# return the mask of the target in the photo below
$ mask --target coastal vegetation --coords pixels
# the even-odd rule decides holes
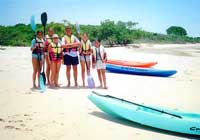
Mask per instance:
[[[191,37],[187,35],[187,31],[182,27],[176,26],[172,26],[167,29],[166,30],[166,34],[156,33],[145,31],[143,29],[137,28],[138,23],[137,22],[127,21],[129,22],[118,21],[116,22],[108,19],[101,22],[100,25],[80,25],[81,31],[81,33],[85,32],[88,33],[90,40],[94,40],[96,38],[103,40],[104,44],[106,44],[110,46],[119,45],[124,45],[132,43],[188,43],[200,43],[200,37]],[[30,43],[33,38],[34,34],[34,33],[31,29],[31,27],[29,23],[28,25],[19,23],[13,26],[1,26],[0,24],[0,45],[9,46],[30,46],[31,43]],[[64,35],[64,31],[65,25],[66,23],[71,25],[74,34],[77,35],[75,25],[66,20],[63,20],[63,23],[58,23],[52,22],[48,24],[46,29],[47,31],[48,27],[52,27],[57,34],[61,37]],[[43,30],[43,26],[41,24],[37,24],[37,30]]]

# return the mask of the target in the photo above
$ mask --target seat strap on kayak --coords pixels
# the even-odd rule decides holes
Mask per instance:
[[[182,119],[182,117],[178,115],[174,114],[161,110],[150,107],[136,103],[132,102],[122,99],[112,96],[108,95],[102,95],[94,91],[91,92],[99,96],[111,98],[119,100],[132,104],[142,107],[156,111],[164,114],[170,115],[174,117],[176,117],[180,119]]]

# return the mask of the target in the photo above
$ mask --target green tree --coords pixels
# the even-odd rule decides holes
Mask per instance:
[[[100,34],[99,36],[101,40],[107,40],[110,46],[113,46],[115,43],[117,39],[116,38],[116,30],[114,21],[112,21],[108,19],[102,22],[101,23],[100,30]]]
[[[131,30],[135,28],[136,24],[137,25],[139,24],[136,22],[129,21],[127,22],[126,23],[127,28]]]
[[[166,31],[168,35],[173,35],[182,36],[186,36],[187,35],[187,31],[182,27],[176,26],[172,26],[170,27],[169,27]]]

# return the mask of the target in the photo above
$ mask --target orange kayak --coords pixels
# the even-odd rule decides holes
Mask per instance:
[[[153,66],[157,64],[157,62],[139,62],[133,61],[119,60],[107,60],[107,64],[111,64],[124,66],[137,67],[148,68]]]

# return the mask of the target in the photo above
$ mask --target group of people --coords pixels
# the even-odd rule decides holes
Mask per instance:
[[[48,29],[48,34],[44,36],[42,31],[37,31],[35,39],[32,40],[31,50],[32,52],[32,57],[33,73],[32,77],[33,83],[33,88],[39,88],[39,83],[40,71],[45,61],[46,65],[46,73],[47,85],[50,85],[52,87],[59,87],[59,74],[61,63],[66,65],[67,88],[71,86],[71,80],[70,82],[71,74],[71,68],[73,69],[73,73],[74,81],[76,88],[78,85],[77,79],[78,73],[78,69],[77,65],[78,65],[80,60],[81,67],[82,83],[85,88],[85,72],[90,75],[90,68],[92,64],[92,67],[97,69],[98,76],[100,84],[100,88],[104,88],[107,89],[106,80],[105,69],[106,67],[107,55],[103,45],[101,45],[101,41],[99,39],[95,39],[93,47],[88,37],[87,33],[83,33],[82,36],[79,33],[79,38],[72,34],[72,29],[70,25],[65,28],[65,34],[60,41],[59,36],[55,34],[53,29],[51,28]],[[38,76],[38,86],[36,86],[36,79]]]

